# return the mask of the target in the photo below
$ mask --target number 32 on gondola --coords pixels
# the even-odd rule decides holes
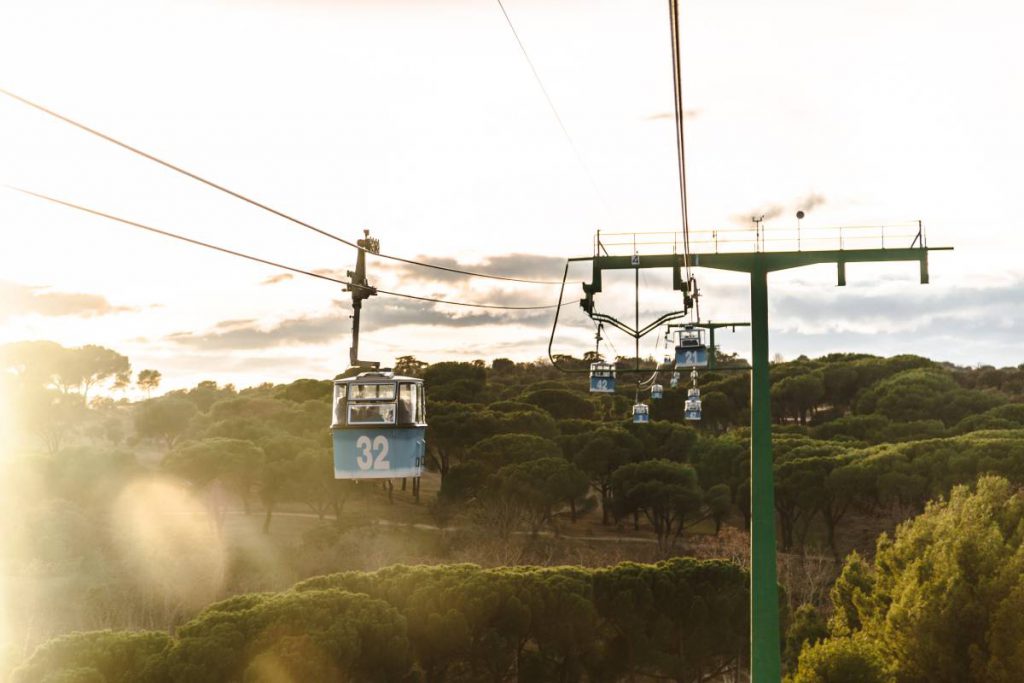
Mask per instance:
[[[363,479],[417,477],[421,475],[425,451],[425,423],[422,379],[395,376],[390,373],[363,373],[355,377],[336,381],[332,430],[335,479]]]

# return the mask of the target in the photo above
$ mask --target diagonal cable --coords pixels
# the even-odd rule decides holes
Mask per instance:
[[[37,198],[153,233],[220,252],[303,275],[344,285],[362,286],[349,281],[294,267],[213,244],[150,226],[43,194],[13,186],[5,185],[9,189]],[[421,296],[373,288],[377,293],[398,297],[440,304],[487,309],[510,310],[537,310],[558,308],[558,305],[524,306],[513,306],[455,301]]]
[[[142,150],[11,92],[0,87],[0,93],[86,132],[169,169],[243,201],[307,229],[353,248],[367,251],[359,245],[265,204]],[[366,252],[379,257],[416,266],[475,277],[530,284],[557,285],[561,282],[528,279],[477,272],[443,266],[387,254],[378,254]]]

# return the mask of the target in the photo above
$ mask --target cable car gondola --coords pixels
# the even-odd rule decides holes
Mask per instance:
[[[708,352],[703,339],[703,329],[688,325],[677,331],[677,337],[675,363],[675,369],[704,368],[708,366]]]
[[[663,396],[663,386],[660,384],[653,384],[651,387],[651,398],[654,400],[661,399]]]
[[[613,363],[599,361],[590,364],[590,393],[614,393],[616,386],[616,369]]]
[[[632,419],[634,424],[647,424],[650,420],[648,405],[642,403],[638,403],[633,406]]]
[[[352,377],[334,380],[334,420],[331,427],[333,443],[335,479],[369,479],[415,477],[421,476],[425,453],[425,393],[422,379],[397,375],[387,370],[364,372]]]
[[[700,390],[696,387],[691,387],[688,391],[687,399],[684,404],[684,416],[685,420],[697,421],[701,420],[701,407]]]
[[[677,387],[680,379],[680,374],[677,372],[673,372],[671,376],[670,382],[670,386],[673,388]]]

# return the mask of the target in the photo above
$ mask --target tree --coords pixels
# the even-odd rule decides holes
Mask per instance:
[[[307,465],[300,457],[313,446],[307,440],[284,433],[280,433],[261,442],[260,447],[264,454],[258,487],[260,499],[264,506],[265,518],[262,531],[268,535],[274,508],[279,501],[296,489]]]
[[[58,452],[74,432],[78,429],[88,413],[83,397],[73,394],[63,394],[54,390],[28,386],[16,393],[15,411],[18,423],[41,440],[47,452],[52,455]]]
[[[438,499],[449,505],[460,505],[474,500],[484,489],[492,472],[489,466],[479,461],[470,461],[452,467],[443,479],[438,495]]]
[[[557,444],[549,439],[529,434],[498,434],[479,441],[470,448],[465,456],[467,461],[481,463],[493,472],[508,465],[523,463],[527,461],[542,458],[561,458],[561,450]]]
[[[500,373],[507,373],[513,371],[517,365],[513,361],[507,358],[497,358],[492,361],[491,369]]]
[[[842,638],[826,640],[805,647],[799,657],[797,670],[794,676],[786,680],[792,683],[891,683],[894,679],[888,672],[878,644],[863,638]]]
[[[341,525],[344,506],[357,491],[358,482],[354,480],[336,479],[334,469],[333,450],[329,443],[319,444],[311,444],[299,453],[297,457],[294,486],[294,491],[297,498],[304,502],[322,521],[329,510],[333,510],[336,524]]]
[[[717,536],[720,532],[722,523],[731,511],[732,507],[732,498],[730,489],[727,484],[721,483],[713,486],[708,489],[705,495],[705,504],[709,511],[710,516],[715,522],[715,535]]]
[[[848,410],[858,389],[857,382],[857,370],[847,362],[830,362],[822,368],[821,373],[824,391],[824,401],[841,410]]]
[[[486,368],[472,363],[448,362],[442,362],[428,366],[423,373],[427,394],[437,400],[471,403],[479,400],[486,382]]]
[[[868,500],[873,491],[872,471],[858,462],[842,462],[837,460],[832,463],[824,482],[824,492],[821,503],[822,516],[826,526],[827,542],[837,563],[841,560],[836,543],[836,527],[854,504]]]
[[[429,364],[423,361],[417,360],[414,356],[406,355],[397,358],[393,369],[396,374],[416,377],[420,377],[422,372]]]
[[[137,379],[137,386],[146,392],[147,399],[151,398],[151,393],[158,388],[163,375],[158,371],[153,369],[146,369],[139,371]]]
[[[213,605],[179,628],[177,640],[166,654],[164,663],[167,679],[176,682],[200,683],[233,680],[262,681],[285,680],[357,680],[400,681],[407,675],[411,664],[409,643],[404,620],[396,610],[381,600],[340,590],[311,590],[302,592],[240,595]]]
[[[253,487],[259,479],[264,459],[264,452],[253,443],[243,440],[220,438],[209,438],[201,441],[187,443],[171,451],[163,460],[162,466],[165,470],[182,477],[198,488],[204,488],[217,480],[236,493],[242,502],[245,512],[249,514],[249,496]]]
[[[682,534],[688,520],[692,523],[701,509],[703,494],[698,484],[696,472],[692,466],[665,460],[653,460],[621,466],[611,477],[614,504],[621,512],[642,511],[654,528],[660,551],[668,552],[676,538]]]
[[[721,391],[711,391],[703,394],[701,398],[702,404],[702,424],[709,427],[718,432],[724,431],[727,426],[739,422],[736,408],[729,396]]]
[[[805,603],[797,608],[793,614],[792,620],[786,631],[783,653],[783,660],[788,670],[795,671],[798,658],[805,644],[813,645],[828,636],[828,629],[825,621],[814,605]]]
[[[186,431],[192,418],[197,411],[194,404],[184,399],[175,397],[164,397],[149,400],[137,407],[134,422],[137,433],[144,438],[162,439],[169,451]]]
[[[43,644],[11,674],[11,683],[34,683],[38,681],[93,681],[109,683],[132,683],[136,681],[153,680],[157,679],[163,653],[172,639],[164,632],[127,632],[99,631],[87,633],[76,633],[59,637]]]
[[[825,387],[820,375],[816,373],[809,373],[787,377],[773,384],[771,391],[772,406],[784,414],[788,414],[794,417],[803,425],[807,422],[808,413],[820,404],[825,395]]]
[[[606,659],[601,662],[605,680],[620,680],[634,673],[652,678],[695,683],[725,679],[725,673],[739,668],[739,656],[748,648],[749,602],[748,577],[736,564],[720,561],[700,561],[689,558],[674,558],[654,565],[627,563],[594,571],[594,600],[607,632]]]
[[[488,411],[483,411],[474,406],[452,402],[437,402],[430,406],[427,434],[428,464],[444,478],[453,464],[461,460],[469,447],[498,431],[498,418]]]
[[[879,539],[874,563],[869,566],[856,556],[851,556],[832,593],[835,607],[831,638],[818,647],[825,654],[847,642],[875,642],[886,665],[900,681],[949,681],[1007,683],[1024,679],[1024,642],[1020,638],[1024,598],[1024,495],[1003,478],[987,476],[979,479],[974,490],[966,486],[954,487],[948,500],[929,503],[923,514],[901,525],[891,539],[885,534]],[[800,672],[804,669],[804,655],[800,659]]]
[[[182,390],[169,392],[168,396],[175,396],[186,399],[192,402],[200,412],[208,412],[216,402],[236,397],[237,393],[233,385],[229,384],[219,388],[218,383],[209,379],[198,383],[196,387],[187,391]]]
[[[329,380],[299,379],[288,384],[277,387],[274,392],[274,398],[302,404],[307,401],[330,402],[332,397],[333,389],[333,382]]]
[[[58,343],[50,341],[26,341],[6,344],[0,347],[0,362],[5,370],[12,372],[18,380],[18,384],[25,387],[40,388],[55,385],[55,379],[60,362],[67,350]]]
[[[536,535],[544,524],[550,524],[557,509],[566,504],[572,506],[574,501],[586,493],[588,486],[586,475],[575,466],[559,456],[539,458],[505,466],[498,471],[486,495],[495,495],[504,499],[502,504],[517,503],[520,507],[532,534]]]
[[[556,389],[546,389],[529,392],[522,400],[527,403],[538,407],[550,413],[554,418],[559,419],[573,418],[578,419],[591,419],[594,415],[594,405],[578,393]]]
[[[594,431],[587,431],[569,438],[563,438],[563,450],[567,457],[587,475],[591,483],[599,492],[602,504],[602,524],[609,525],[612,477],[619,468],[638,459],[643,454],[643,444],[623,429],[601,428]]]
[[[93,386],[110,378],[127,383],[131,368],[127,357],[104,347],[93,345],[87,345],[80,348],[65,350],[58,363],[56,377],[60,389],[65,392],[75,388],[79,389],[87,402],[89,389]]]
[[[652,565],[629,563],[597,569],[578,567],[498,567],[486,569],[474,565],[392,566],[371,573],[351,571],[307,579],[285,592],[240,594],[212,605],[175,629],[174,635],[110,633],[77,634],[46,643],[21,669],[15,683],[34,681],[190,681],[430,681],[610,681],[638,677],[697,683],[718,680],[738,670],[748,631],[748,580],[743,570],[733,563],[678,558]]]
[[[860,394],[856,401],[855,408],[857,413],[877,413],[897,422],[908,422],[917,420],[940,419],[946,426],[953,426],[968,414],[983,412],[1007,401],[993,393],[976,390],[965,390],[960,388],[948,372],[937,368],[915,368],[898,373],[878,382]]]
[[[827,466],[824,458],[812,457],[784,461],[775,465],[775,508],[778,513],[782,550],[788,550],[798,544],[802,547],[812,519],[821,509]]]
[[[643,444],[643,459],[665,459],[677,462],[686,462],[698,440],[698,433],[691,427],[670,422],[664,422],[654,421],[648,424],[637,424],[629,420],[622,423],[623,427]]]

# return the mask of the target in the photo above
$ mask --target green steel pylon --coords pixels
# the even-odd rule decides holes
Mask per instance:
[[[836,263],[838,286],[846,285],[845,268],[847,263],[919,261],[921,284],[929,283],[928,252],[948,249],[952,247],[927,247],[920,231],[912,247],[906,248],[848,249],[809,251],[761,251],[737,253],[693,253],[688,256],[689,266],[748,273],[750,277],[751,315],[750,319],[752,348],[751,369],[751,568],[750,580],[751,614],[750,638],[751,676],[752,683],[778,683],[781,679],[779,614],[770,395],[767,274],[771,272],[817,264]],[[600,291],[601,271],[641,268],[673,268],[677,273],[683,265],[683,255],[673,254],[635,256],[596,256],[576,258],[569,261],[593,261],[594,279],[590,285],[584,285],[584,291]]]

